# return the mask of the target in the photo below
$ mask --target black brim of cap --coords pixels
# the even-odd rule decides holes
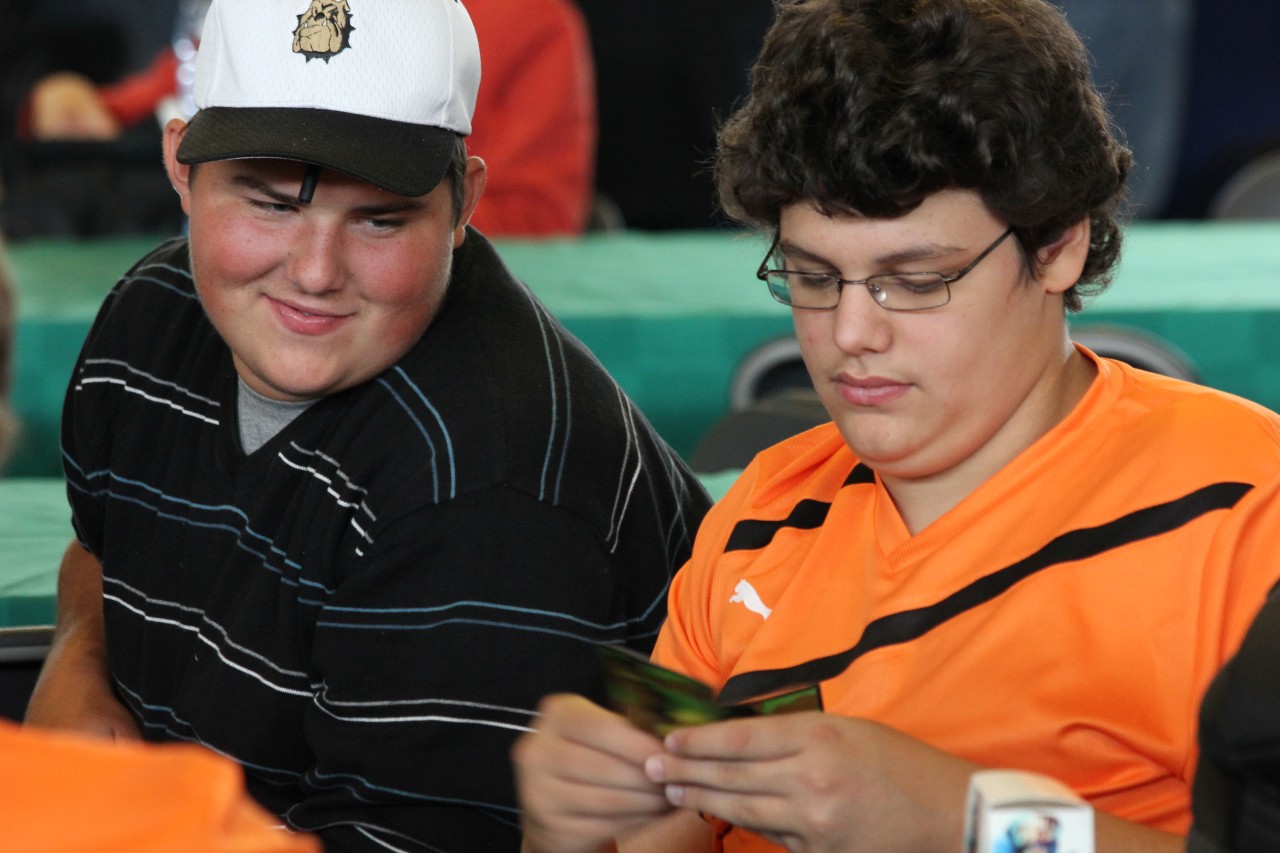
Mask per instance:
[[[402,196],[422,196],[434,189],[445,173],[458,139],[457,133],[441,128],[320,109],[256,107],[208,107],[197,112],[190,122],[177,152],[177,161],[186,164],[241,158],[278,158],[303,161],[346,173]]]

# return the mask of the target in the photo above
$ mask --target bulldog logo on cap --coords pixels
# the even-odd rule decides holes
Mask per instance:
[[[310,8],[298,17],[299,23],[294,32],[293,51],[304,55],[308,62],[313,58],[321,58],[326,61],[349,46],[349,35],[354,28],[350,23],[351,12],[347,0],[311,0]]]

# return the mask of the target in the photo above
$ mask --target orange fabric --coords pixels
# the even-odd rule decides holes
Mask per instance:
[[[481,51],[482,74],[468,150],[486,161],[489,172],[489,184],[471,222],[487,236],[550,236],[582,233],[587,220],[594,186],[595,145],[597,132],[594,66],[586,26],[579,10],[568,0],[467,0],[466,6],[475,27]]]
[[[22,727],[0,720],[0,844],[5,850],[115,853],[317,853],[321,849],[317,839],[279,829],[280,823],[248,798],[239,766],[204,749],[186,745],[124,745],[55,732]]]
[[[909,536],[889,496],[874,477],[849,477],[857,462],[832,425],[817,428],[763,452],[704,520],[691,558],[672,585],[669,618],[653,653],[656,660],[719,686],[740,673],[788,667],[852,649],[871,621],[906,611],[938,621],[918,636],[901,636],[854,659],[843,672],[821,682],[827,711],[878,720],[980,765],[1026,769],[1059,778],[1101,810],[1153,827],[1186,833],[1200,699],[1210,679],[1235,648],[1280,572],[1274,557],[1280,536],[1280,416],[1243,401],[1102,359],[1098,378],[1076,411],[950,512],[916,536]],[[742,519],[785,520],[802,499],[830,505],[824,523],[814,529],[782,524],[762,546],[758,527],[735,529]],[[1195,493],[1184,520],[1165,530],[1150,527],[1168,511],[1155,508]],[[778,850],[757,837],[735,829],[723,841],[727,851]],[[745,579],[771,611],[767,619],[745,607],[735,589]],[[1005,567],[1041,566],[1002,590],[990,586]],[[1205,494],[1238,495],[1230,506],[1213,508]]]

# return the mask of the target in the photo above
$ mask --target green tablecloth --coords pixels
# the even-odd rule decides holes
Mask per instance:
[[[528,283],[556,315],[592,349],[672,445],[686,456],[729,405],[729,388],[735,368],[757,345],[791,332],[789,312],[772,302],[753,275],[767,244],[755,235],[726,232],[596,234],[577,240],[495,241],[513,271]],[[1188,356],[1203,382],[1280,408],[1280,223],[1155,223],[1138,223],[1128,230],[1123,261],[1112,289],[1072,323],[1077,326],[1099,323],[1121,325],[1154,335]],[[9,247],[20,294],[14,403],[27,428],[25,438],[8,470],[10,477],[58,475],[57,426],[63,391],[78,348],[103,295],[120,273],[157,241],[148,238],[82,242],[26,242]]]
[[[54,616],[54,597],[57,570],[61,556],[72,536],[64,485],[60,479],[19,479],[0,480],[0,628],[52,624]]]

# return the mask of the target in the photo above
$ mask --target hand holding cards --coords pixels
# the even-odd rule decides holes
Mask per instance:
[[[611,709],[627,718],[635,725],[659,737],[663,737],[674,728],[696,725],[731,718],[822,709],[820,692],[817,684],[779,695],[728,706],[719,706],[711,688],[704,683],[652,662],[642,655],[621,646],[599,645],[597,649],[603,665],[607,700]]]

